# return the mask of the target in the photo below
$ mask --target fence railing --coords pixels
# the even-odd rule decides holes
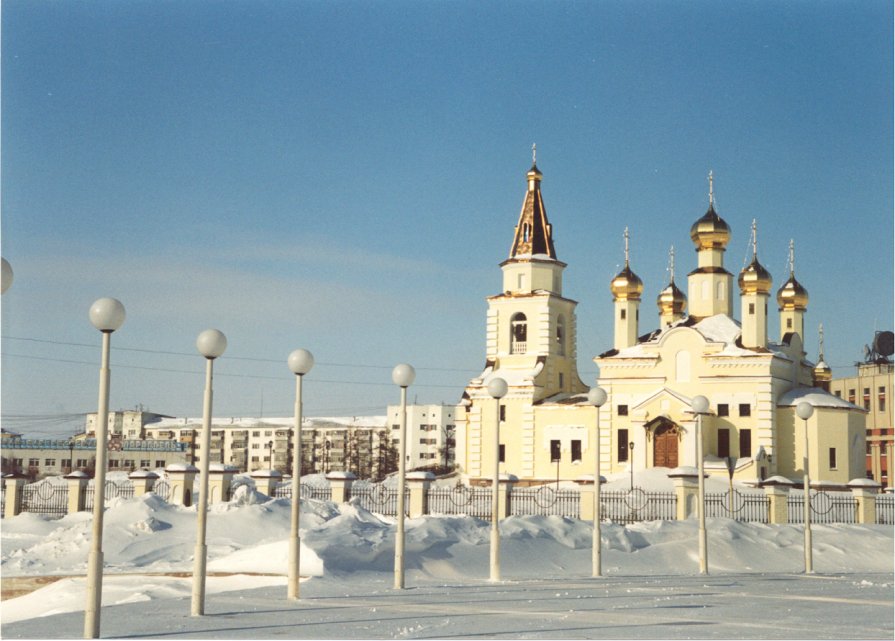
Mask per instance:
[[[105,495],[104,497],[106,502],[116,497],[127,498],[132,498],[134,495],[134,485],[128,481],[124,481],[118,482],[109,480],[105,482]],[[95,492],[95,487],[92,481],[88,483],[85,492],[85,505],[84,509],[88,511],[93,509]]]
[[[374,484],[366,482],[358,482],[351,486],[348,498],[357,500],[362,508],[387,516],[397,516],[398,488],[388,487],[383,484]],[[404,504],[405,508],[405,516],[410,514],[410,493],[409,488],[405,488]]]
[[[22,511],[61,516],[66,514],[68,509],[68,486],[63,484],[56,484],[48,482],[39,482],[22,487]]]
[[[331,500],[332,494],[332,488],[328,485],[322,485],[307,483],[300,484],[300,497],[304,499],[323,500]],[[285,482],[278,485],[274,491],[274,498],[292,498],[292,487],[291,482]]]
[[[458,485],[454,487],[443,487],[434,486],[429,488],[428,495],[429,514],[456,515],[464,515],[486,519],[490,519],[491,515],[492,489],[485,487],[474,487],[462,485]]]
[[[840,492],[812,491],[810,501],[810,518],[812,522],[821,524],[838,523],[854,524],[858,522],[857,513],[857,501],[853,495]],[[797,492],[789,495],[787,499],[788,522],[794,524],[804,523],[804,492]]]
[[[534,488],[525,488],[515,489],[509,494],[510,508],[510,515],[516,515],[565,516],[575,518],[580,517],[580,491],[573,489],[557,489],[547,485]]]
[[[676,494],[672,492],[648,492],[640,488],[626,491],[607,491],[601,492],[601,509],[603,518],[617,523],[626,524],[639,521],[662,520],[672,520],[676,519],[677,499]]]
[[[887,494],[889,495],[878,495],[876,498],[876,524],[882,524],[891,525],[895,524],[895,495]]]
[[[740,492],[736,489],[723,493],[706,493],[706,517],[727,517],[738,521],[768,523],[769,521],[770,499],[766,495],[754,492]]]

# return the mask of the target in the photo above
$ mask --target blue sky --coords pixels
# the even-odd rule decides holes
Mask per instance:
[[[201,414],[203,365],[193,346],[199,331],[216,326],[229,337],[229,349],[216,365],[215,414],[224,416],[290,415],[293,387],[285,357],[296,347],[311,349],[319,363],[306,379],[306,412],[319,415],[380,413],[399,396],[389,379],[392,365],[407,360],[419,369],[411,400],[454,403],[484,362],[485,297],[500,291],[499,263],[506,257],[522,201],[532,142],[537,143],[545,199],[560,259],[567,263],[564,294],[578,301],[579,371],[587,384],[598,374],[590,358],[612,346],[610,279],[622,260],[622,229],[631,229],[633,268],[645,282],[641,330],[657,326],[655,297],[665,284],[668,247],[676,245],[678,282],[696,265],[688,228],[707,208],[707,172],[714,170],[717,209],[733,228],[725,265],[735,274],[744,266],[752,218],[758,219],[759,256],[779,287],[787,276],[787,245],[796,239],[796,275],[812,295],[807,317],[809,358],[817,355],[816,325],[825,323],[827,358],[837,375],[848,375],[876,330],[893,329],[892,5],[888,2],[301,2],[297,1],[55,2],[11,0],[2,5],[2,252],[15,270],[15,284],[2,298],[2,407],[4,426],[34,434],[70,432],[79,425],[65,415],[96,410],[99,335],[86,318],[92,300],[109,295],[123,300],[129,318],[113,338],[112,406],[194,416]],[[779,333],[774,312],[769,333]]]

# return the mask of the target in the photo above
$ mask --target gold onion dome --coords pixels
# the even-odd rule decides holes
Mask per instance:
[[[829,365],[828,366],[822,358],[815,366],[813,372],[814,381],[828,381],[832,380],[832,370]]]
[[[643,284],[641,280],[630,268],[626,262],[624,268],[615,276],[611,282],[610,288],[615,300],[628,300],[639,301],[643,290]]]
[[[661,291],[657,297],[657,305],[661,315],[681,315],[687,309],[687,297],[676,285],[672,279],[667,287]]]
[[[777,298],[778,306],[783,310],[798,310],[803,311],[807,309],[809,298],[807,291],[796,279],[792,272],[789,278],[777,292]]]
[[[707,212],[691,226],[690,235],[691,239],[696,246],[697,250],[710,249],[717,248],[724,249],[729,241],[730,235],[730,227],[715,211],[713,203],[711,203]]]
[[[760,263],[754,256],[752,262],[739,273],[738,282],[742,294],[769,294],[771,290],[773,280],[771,275]]]

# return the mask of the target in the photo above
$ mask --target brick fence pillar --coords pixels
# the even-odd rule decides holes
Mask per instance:
[[[234,475],[238,472],[238,468],[225,464],[211,464],[209,468],[209,503],[222,502],[229,501],[231,497],[231,488]]]
[[[270,497],[274,496],[277,485],[281,482],[282,474],[276,470],[256,470],[250,475],[254,482],[257,491]]]
[[[330,482],[331,490],[331,500],[336,503],[347,503],[350,496],[351,486],[357,477],[351,472],[336,471],[328,473],[325,478]]]
[[[677,467],[669,473],[668,477],[672,479],[676,498],[676,520],[685,520],[689,518],[695,518],[697,514],[698,492],[698,481],[699,475],[697,467]]]
[[[84,471],[76,470],[65,476],[68,486],[68,500],[67,513],[70,514],[76,513],[84,510],[86,503],[86,491],[90,477]]]
[[[139,497],[151,492],[155,483],[159,477],[156,473],[143,470],[131,472],[128,477],[134,488],[134,497]]]
[[[4,518],[10,518],[21,513],[23,496],[23,489],[27,482],[26,477],[14,476],[9,476],[5,478],[6,484],[6,501]]]
[[[784,524],[788,523],[788,498],[790,490],[793,486],[793,482],[786,478],[781,476],[773,476],[761,482],[761,486],[769,500],[769,510],[768,521],[772,524]]]
[[[199,471],[197,467],[187,464],[176,463],[167,466],[166,471],[170,488],[168,499],[169,504],[189,506],[192,505],[192,498],[194,483],[196,475]]]
[[[880,483],[870,479],[862,478],[858,478],[849,482],[848,486],[856,500],[857,506],[857,522],[860,524],[875,524],[877,515],[876,502],[876,497],[880,488]]]
[[[410,497],[409,508],[409,518],[418,518],[424,515],[428,514],[428,492],[431,482],[436,477],[430,472],[414,471],[406,474],[406,480],[409,490]]]

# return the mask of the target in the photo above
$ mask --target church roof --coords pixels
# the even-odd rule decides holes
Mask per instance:
[[[823,407],[866,411],[861,408],[843,399],[820,388],[812,387],[797,387],[783,394],[777,401],[777,406],[796,406],[801,402],[806,401],[815,407]]]
[[[519,219],[515,229],[514,237],[510,252],[510,259],[529,259],[533,257],[543,259],[557,259],[552,237],[552,227],[548,220],[541,193],[540,184],[542,176],[535,163],[527,173],[528,187],[523,203]]]

